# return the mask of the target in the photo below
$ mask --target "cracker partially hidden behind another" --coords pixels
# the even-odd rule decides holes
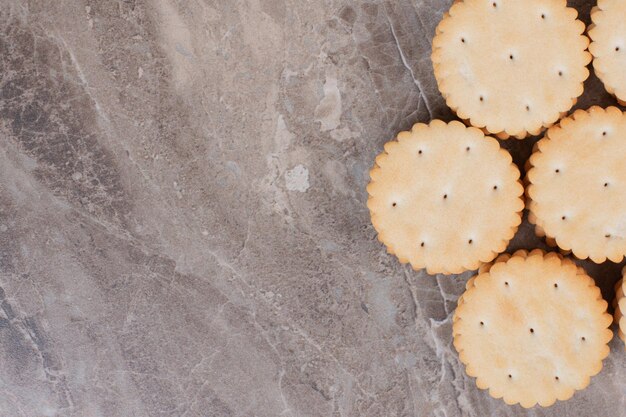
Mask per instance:
[[[576,9],[566,7],[566,1],[547,0],[462,0],[454,2],[438,26],[433,41],[432,61],[438,86],[449,107],[461,118],[503,139],[513,136],[520,139],[530,135],[536,135],[555,122],[572,107],[583,92],[583,83],[590,74],[586,66],[592,59],[587,49],[589,41],[583,34],[585,26],[577,17]]]
[[[496,140],[485,136],[479,129],[467,127],[457,120],[448,124],[435,119],[429,125],[418,123],[408,132],[401,132],[394,141],[387,142],[370,173],[371,181],[367,187],[369,198],[367,203],[379,240],[385,244],[389,253],[395,254],[402,263],[408,262],[416,269],[426,268],[429,273],[455,274],[478,268],[482,263],[489,262],[505,249],[521,222],[523,188],[519,180],[520,173],[509,154],[501,148]]]
[[[476,383],[479,388],[488,389],[491,396],[502,399],[508,404],[518,403],[527,408],[538,404],[545,407],[554,404],[558,400],[566,400],[590,384],[590,377],[600,372],[603,360],[609,353],[608,343],[613,335],[609,327],[613,319],[606,311],[607,305],[594,281],[572,262],[555,253],[545,253],[538,249],[531,252],[519,251],[511,256],[505,254],[490,267],[483,268],[481,273],[470,282],[459,303],[453,319],[454,344],[468,375],[477,378]]]

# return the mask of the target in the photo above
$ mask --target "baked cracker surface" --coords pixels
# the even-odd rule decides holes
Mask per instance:
[[[489,270],[478,275],[468,287],[455,313],[453,326],[454,344],[469,376],[475,377],[478,388],[488,389],[491,396],[502,399],[508,404],[518,403],[527,408],[535,405],[550,406],[557,400],[565,400],[588,385],[591,377],[602,370],[602,361],[609,353],[608,343],[613,336],[609,327],[613,318],[606,312],[607,306],[593,280],[572,262],[555,253],[546,253],[538,249],[531,252],[519,252],[502,262],[495,262]]]
[[[438,86],[448,105],[461,118],[502,138],[513,136],[521,139],[530,134],[535,135],[555,122],[574,105],[583,91],[583,82],[590,76],[586,65],[592,60],[587,48],[590,41],[583,34],[585,26],[577,17],[576,9],[566,7],[566,2],[561,0],[465,0],[455,2],[438,26],[433,41],[432,61]]]
[[[616,96],[622,103],[626,101],[626,65],[626,17],[626,2],[622,0],[599,0],[597,6],[592,10],[591,17],[593,23],[588,33],[592,40],[589,49],[593,56],[593,65],[595,73],[605,86],[608,92]]]
[[[451,274],[476,269],[484,262],[489,262],[505,249],[521,222],[523,188],[519,180],[519,171],[506,151],[501,148],[496,140],[485,136],[479,129],[467,127],[457,121],[446,123],[435,119],[429,125],[418,123],[409,131],[399,133],[397,139],[387,143],[370,173],[371,180],[367,187],[369,198],[367,203],[379,240],[386,245],[388,252],[396,255],[402,263],[408,262],[416,269],[426,268],[429,273]]]
[[[553,240],[563,250],[571,250],[576,257],[583,259],[588,258],[598,263],[608,260],[619,263],[626,254],[626,194],[626,166],[623,162],[626,158],[626,115],[616,107],[602,108],[595,106],[587,110],[578,110],[547,131],[545,137],[537,143],[537,150],[530,158],[531,168],[527,175],[529,185],[527,189],[531,221],[537,225],[537,230]]]

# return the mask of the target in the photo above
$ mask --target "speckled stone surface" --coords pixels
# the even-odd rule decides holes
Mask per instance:
[[[626,416],[626,352],[616,337],[602,373],[572,399],[545,410],[510,407],[480,391],[465,374],[451,343],[451,316],[469,273],[454,277],[430,276],[399,265],[377,241],[365,206],[368,171],[384,143],[399,131],[432,117],[452,118],[437,90],[429,58],[431,37],[450,0],[347,1],[249,0],[66,0],[50,1],[0,0],[0,416],[448,416]],[[583,264],[611,299],[621,266]],[[579,106],[615,103],[593,77]],[[502,142],[522,167],[535,140]],[[543,246],[525,222],[510,249]],[[587,23],[591,3],[575,3]]]

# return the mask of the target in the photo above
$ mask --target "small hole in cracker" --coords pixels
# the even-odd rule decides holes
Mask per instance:
[[[468,242],[468,244],[472,244],[473,243],[473,239],[469,239]]]
[[[480,325],[483,326],[484,326],[484,322],[482,321],[480,321]]]
[[[616,52],[620,50],[620,47],[618,46],[616,46],[615,49]]]
[[[482,103],[484,101],[484,97],[482,96],[480,96],[479,99]]]
[[[471,148],[469,147],[471,146],[467,146],[466,148],[466,152],[467,150],[469,152]]]
[[[587,340],[586,339],[583,335],[583,337],[581,337],[581,339],[583,342]]]
[[[611,236],[611,234],[605,234],[605,238],[610,238]]]
[[[530,106],[528,105],[526,105],[525,109],[526,107],[526,111],[530,111]]]
[[[545,19],[545,14],[541,14],[541,18],[544,19]]]
[[[497,190],[498,188],[497,184],[496,186],[495,184],[493,187],[493,190]]]
[[[495,9],[497,7],[497,3],[495,2],[493,2],[492,5]]]
[[[557,376],[555,376],[555,380],[558,381],[559,381],[559,377]]]
[[[443,199],[447,199],[448,197],[448,195],[446,194],[444,194]]]
[[[555,173],[559,173],[560,171],[560,169],[555,169]]]
[[[605,182],[604,185],[604,187],[608,187],[609,183],[607,182]]]
[[[420,244],[421,247],[424,247],[425,246],[425,242],[422,241]]]
[[[558,75],[561,76],[563,75],[563,71],[558,71]]]
[[[561,218],[562,220],[566,220],[566,216],[563,215]]]
[[[558,288],[558,284],[556,283],[554,283],[554,288]]]
[[[511,379],[512,379],[512,375],[510,374],[508,374],[508,378]]]
[[[528,329],[530,330],[530,333],[534,333],[534,329],[532,328]]]
[[[509,282],[507,281],[503,284],[505,284],[505,286],[509,286]]]
[[[514,58],[513,54],[510,54],[509,56],[510,60],[513,60]]]
[[[419,150],[418,153],[420,155],[424,152],[421,150]]]
[[[465,38],[461,38],[461,42],[464,43],[465,43]]]
[[[607,136],[607,131],[603,131],[602,134],[602,136]]]

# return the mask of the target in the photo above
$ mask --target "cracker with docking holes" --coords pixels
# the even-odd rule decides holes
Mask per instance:
[[[476,383],[479,388],[488,389],[491,396],[502,399],[508,404],[518,403],[527,408],[538,404],[545,407],[572,397],[575,391],[583,389],[590,383],[590,377],[600,372],[603,360],[609,353],[608,343],[612,337],[611,325],[612,317],[606,311],[607,305],[594,281],[572,262],[555,253],[546,253],[537,249],[531,252],[519,251],[510,256],[505,255],[471,281],[454,314],[453,325],[454,345],[469,376],[477,378]]]
[[[626,73],[624,69],[626,65],[626,23],[626,2],[622,0],[599,0],[597,6],[591,11],[591,18],[593,23],[590,27],[588,33],[592,41],[589,48],[593,56],[593,66],[596,74],[604,84],[607,91],[616,96],[622,105],[626,105]]]
[[[626,115],[615,107],[606,108],[593,107],[587,110],[578,110],[547,131],[546,136],[537,143],[537,150],[530,158],[531,168],[528,172],[527,194],[529,201],[530,219],[563,250],[571,250],[575,256],[581,259],[589,258],[598,264],[608,259],[614,262],[620,262],[626,254],[626,167],[624,163],[626,157]]]
[[[626,318],[623,313],[626,312],[626,281],[622,278],[616,285],[615,290],[616,294],[615,298],[613,302],[614,312],[614,321],[617,327],[618,334],[622,341],[626,342]],[[622,276],[626,275],[626,266],[622,271]]]
[[[438,26],[433,41],[432,61],[438,86],[448,105],[461,118],[503,139],[512,136],[521,139],[530,134],[536,135],[554,123],[572,107],[583,92],[583,83],[590,74],[586,66],[592,59],[587,49],[589,41],[583,34],[585,26],[577,17],[576,9],[566,7],[566,0],[464,0],[455,2]]]
[[[523,188],[519,179],[520,174],[511,157],[495,139],[485,136],[479,129],[467,127],[457,120],[447,124],[438,119],[427,125],[420,123],[414,125],[412,130],[399,133],[396,140],[386,143],[370,174],[371,180],[367,187],[369,198],[367,203],[379,240],[386,245],[388,252],[396,255],[402,264],[409,262],[415,269],[426,268],[428,273],[454,274],[478,268],[482,263],[491,261],[504,250],[521,222]]]

